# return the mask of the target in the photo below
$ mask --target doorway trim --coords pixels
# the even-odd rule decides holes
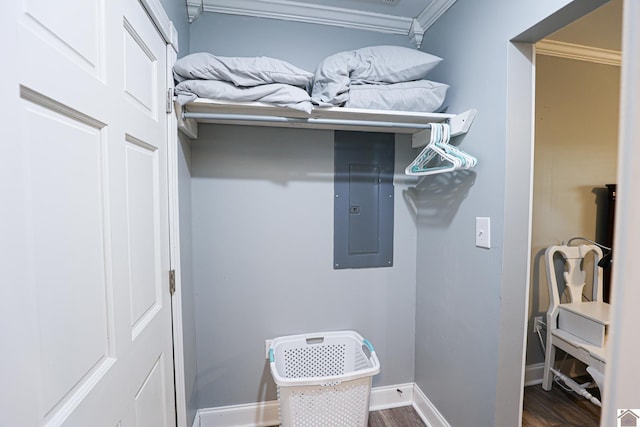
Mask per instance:
[[[186,397],[186,381],[184,361],[182,303],[180,259],[180,252],[179,248],[180,238],[179,219],[177,155],[178,151],[177,120],[173,107],[172,93],[173,83],[173,65],[176,60],[179,49],[178,33],[159,0],[140,0],[140,2],[166,43],[167,61],[166,73],[167,77],[167,145],[168,149],[167,158],[168,188],[169,196],[169,231],[170,269],[175,273],[175,290],[171,297],[174,380],[176,423],[176,427],[189,427]]]
[[[618,164],[618,175],[616,205],[616,226],[613,251],[616,255],[612,268],[612,301],[615,305],[610,332],[607,358],[609,362],[605,378],[602,415],[602,425],[610,425],[617,420],[618,409],[623,409],[640,407],[640,402],[637,391],[640,380],[640,370],[636,368],[640,350],[640,343],[637,336],[637,326],[640,321],[640,286],[637,286],[637,260],[640,255],[637,239],[640,235],[640,224],[637,220],[640,214],[640,170],[636,167],[640,158],[640,90],[640,30],[637,25],[640,15],[640,4],[635,0],[623,0],[623,56],[621,74],[621,89]]]
[[[522,407],[529,293],[530,249],[532,204],[535,92],[535,49],[533,44],[522,42],[511,42],[508,47],[507,98],[506,137],[509,142],[506,146],[505,165],[505,198],[503,272],[501,298],[501,311],[498,369],[496,393],[496,417],[494,425],[520,425],[522,417]],[[510,323],[517,318],[520,324],[514,326]],[[515,377],[520,379],[516,384]],[[517,384],[517,390],[513,387]]]
[[[515,38],[509,48],[508,74],[507,133],[508,138],[505,180],[505,233],[503,266],[502,313],[500,327],[499,372],[498,376],[495,425],[521,425],[525,345],[528,304],[530,254],[518,258],[513,254],[520,254],[519,247],[530,241],[531,220],[524,227],[523,220],[531,216],[531,179],[519,184],[512,180],[525,174],[513,167],[513,161],[527,149],[533,150],[533,115],[535,98],[534,87],[525,80],[535,76],[535,42],[600,5],[607,2],[574,2],[570,11],[567,6],[555,15]],[[640,248],[635,241],[640,235],[640,196],[640,169],[634,166],[640,159],[640,101],[640,29],[636,25],[640,17],[640,5],[634,0],[624,0],[623,15],[623,50],[621,88],[618,185],[620,196],[617,203],[614,251],[618,254],[612,269],[612,301],[616,305],[610,330],[607,374],[605,378],[605,392],[603,396],[602,425],[609,425],[617,419],[617,409],[638,407],[637,386],[640,381],[640,370],[634,368],[640,355],[640,342],[635,331],[640,319],[640,286],[622,286],[633,283],[636,275],[635,261],[640,254]],[[509,375],[515,375],[512,358],[521,355],[519,391],[513,390],[514,380],[509,380]],[[514,206],[519,191],[528,193],[527,215],[522,214],[522,207]],[[528,161],[522,157],[519,166],[530,173],[533,158],[530,152]],[[513,314],[513,302],[523,308],[519,316]],[[521,322],[510,330],[505,323],[517,319]],[[507,348],[517,342],[521,343],[520,352]],[[511,404],[515,395],[519,395],[517,410]],[[514,329],[520,329],[521,337],[514,337]],[[529,130],[529,137],[525,138],[524,128]],[[514,416],[517,411],[518,421],[514,423]],[[526,240],[518,241],[525,233]],[[526,283],[524,289],[517,283]],[[512,147],[520,143],[525,147]],[[522,123],[526,116],[529,123]]]
[[[501,303],[495,415],[494,425],[521,425],[523,400],[530,280],[534,142],[535,132],[535,43],[569,23],[605,4],[609,0],[574,0],[553,14],[511,39],[507,48],[507,92],[505,170],[505,200]]]

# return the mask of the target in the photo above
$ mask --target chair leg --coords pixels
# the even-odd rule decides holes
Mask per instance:
[[[554,365],[555,359],[555,345],[554,347],[550,339],[547,340],[545,355],[545,361],[544,366],[542,388],[546,391],[550,391],[552,388],[553,379],[554,375],[551,369]]]

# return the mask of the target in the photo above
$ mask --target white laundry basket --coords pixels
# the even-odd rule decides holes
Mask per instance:
[[[369,400],[372,377],[380,371],[380,365],[373,346],[360,335],[352,331],[340,331],[286,336],[273,339],[269,351],[270,367],[273,378],[278,387],[278,395],[282,427],[355,427],[368,425]]]

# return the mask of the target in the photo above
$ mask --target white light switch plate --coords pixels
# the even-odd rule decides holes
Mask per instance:
[[[484,248],[490,248],[490,217],[476,217],[476,228],[475,232],[476,246]]]

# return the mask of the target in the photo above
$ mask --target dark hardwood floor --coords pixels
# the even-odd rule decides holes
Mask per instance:
[[[369,412],[369,418],[368,427],[427,427],[412,406],[404,406],[406,407],[395,408]],[[275,427],[279,426],[271,426]]]
[[[526,387],[524,391],[523,427],[599,427],[600,413],[600,408],[577,394],[563,390],[560,386],[554,384],[552,390],[548,392],[543,390],[541,385]],[[399,408],[370,412],[369,419],[369,427],[427,427],[411,406]]]
[[[550,392],[543,390],[541,385],[526,387],[524,392],[523,427],[599,427],[600,408],[575,393],[565,391],[555,384]],[[369,427],[427,427],[411,406],[399,408],[370,412],[369,421]]]
[[[523,416],[522,427],[599,427],[600,408],[575,393],[565,391],[555,383],[551,391],[544,391],[540,385],[525,387],[524,392]]]
[[[555,383],[552,390],[548,392],[543,390],[541,385],[525,387],[524,396],[522,427],[599,427],[600,408],[574,393],[563,390]],[[411,406],[402,407],[370,412],[368,427],[427,427]]]
[[[369,427],[427,427],[412,406],[404,406],[406,407],[395,408],[370,412],[369,417]]]

